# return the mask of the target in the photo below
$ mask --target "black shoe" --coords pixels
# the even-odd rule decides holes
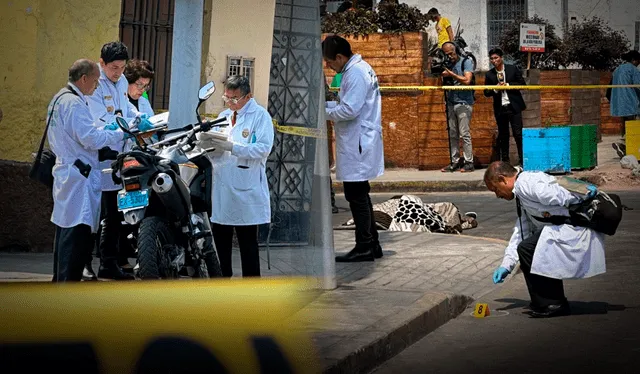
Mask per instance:
[[[332,206],[332,213],[334,214],[339,213],[339,211],[337,207],[336,206]]]
[[[544,308],[540,309],[533,309],[530,313],[531,318],[547,318],[561,316],[565,316],[571,314],[569,305],[566,301],[565,303],[559,304],[550,305]]]
[[[472,172],[475,170],[474,166],[472,162],[465,162],[461,169],[460,168],[460,172],[464,173],[465,172]]]
[[[122,271],[121,267],[114,265],[109,266],[101,266],[98,273],[98,277],[101,278],[116,280],[133,280],[136,278],[132,274],[128,274]]]
[[[90,264],[86,264],[83,270],[82,277],[83,282],[84,281],[96,281],[97,277]]]
[[[336,256],[336,262],[355,262],[374,261],[374,255],[370,249],[364,249],[356,247],[346,254],[342,255]]]
[[[442,172],[454,172],[459,170],[460,168],[460,164],[458,163],[452,163],[441,169]]]
[[[622,159],[626,154],[626,148],[623,144],[619,143],[613,143],[612,146],[613,148],[616,152],[619,158]]]
[[[378,243],[373,251],[373,254],[375,259],[378,259],[383,257],[383,252],[381,247]]]

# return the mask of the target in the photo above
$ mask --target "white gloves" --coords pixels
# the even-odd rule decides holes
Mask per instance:
[[[213,147],[217,149],[231,152],[233,148],[233,142],[226,140],[222,140],[215,138],[209,140]]]

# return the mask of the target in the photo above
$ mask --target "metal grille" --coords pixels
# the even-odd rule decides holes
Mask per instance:
[[[318,114],[320,98],[320,86],[322,67],[320,48],[320,32],[318,0],[276,0],[270,76],[268,111],[280,124],[314,128],[318,127]],[[312,138],[276,133],[274,143],[274,149],[268,160],[266,172],[271,192],[272,224],[271,242],[298,243],[308,243],[312,184],[316,141]]]
[[[252,88],[254,85],[254,75],[255,59],[238,56],[227,56],[227,77],[238,75],[248,77]]]
[[[500,39],[503,33],[504,26],[516,20],[527,17],[527,0],[487,0],[488,48],[499,47]]]
[[[154,67],[155,75],[148,93],[152,107],[155,111],[168,109],[171,69],[172,36],[173,26],[174,0],[123,0],[121,10],[120,33],[120,40],[128,47],[130,57],[147,61]]]

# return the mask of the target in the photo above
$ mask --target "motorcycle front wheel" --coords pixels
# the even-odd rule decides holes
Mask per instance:
[[[208,272],[209,278],[215,278],[222,277],[221,267],[213,241],[213,236],[208,236],[205,240],[205,246],[203,252],[204,258]]]
[[[138,266],[139,264],[138,276],[142,279],[178,278],[178,274],[174,271],[172,271],[170,266],[171,260],[167,249],[174,245],[174,239],[170,229],[166,222],[158,217],[147,217],[142,220],[140,224],[138,239]]]

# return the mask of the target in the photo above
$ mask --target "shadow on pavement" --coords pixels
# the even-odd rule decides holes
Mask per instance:
[[[628,307],[624,305],[612,304],[606,302],[596,301],[585,302],[581,301],[569,301],[571,311],[571,315],[582,315],[605,314],[611,311],[624,311],[628,309],[637,309],[637,306]],[[494,301],[505,303],[509,303],[510,304],[496,310],[508,310],[524,308],[525,309],[529,309],[529,300],[525,300],[512,298],[506,298],[504,299],[498,299]]]

